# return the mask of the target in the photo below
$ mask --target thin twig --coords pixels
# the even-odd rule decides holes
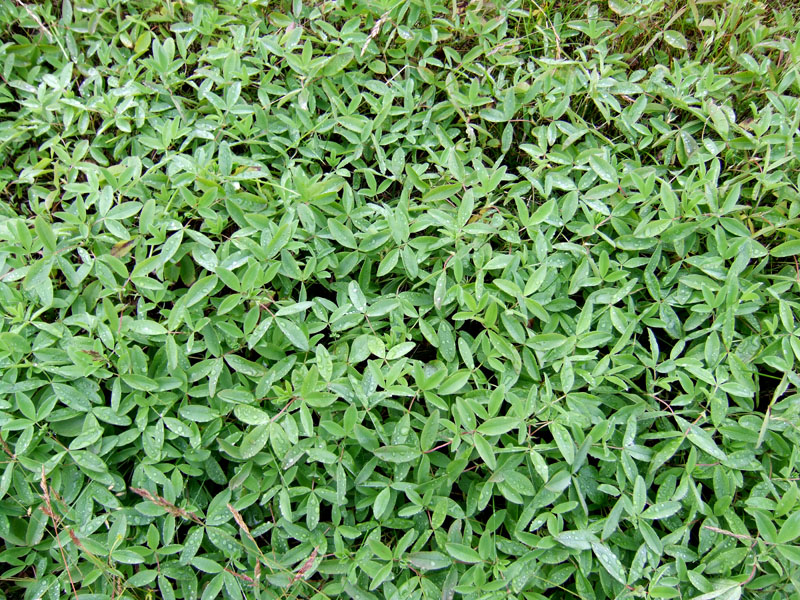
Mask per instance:
[[[292,584],[296,582],[301,579],[306,572],[310,569],[314,562],[317,556],[319,548],[315,547],[312,551],[308,558],[298,570],[295,574],[292,580]]]
[[[371,31],[360,52],[360,56],[363,57],[367,50],[370,42],[374,40],[379,34],[381,28],[383,24],[389,20],[389,12],[387,11],[377,20]]]
[[[255,546],[256,550],[264,561],[267,562],[267,560],[249,529],[242,516],[229,502],[227,506],[235,521]],[[258,573],[255,578],[258,579]],[[257,563],[257,565],[261,563]]]
[[[423,450],[423,454],[431,453],[447,446],[451,444],[453,440],[450,440],[428,450],[424,451]]]
[[[285,413],[288,408],[292,405],[296,398],[292,397],[288,402],[270,421],[270,423],[275,422],[281,415]]]
[[[203,521],[193,513],[177,506],[165,499],[159,496],[155,496],[145,489],[135,488],[130,488],[132,492],[161,507],[174,516],[179,516],[185,519],[190,520],[200,525],[205,525]]]
[[[655,43],[659,38],[663,36],[663,32],[668,29],[673,22],[682,16],[685,11],[687,10],[687,6],[685,6],[677,11],[672,17],[657,34],[653,36],[649,43],[644,47],[645,48],[637,53],[641,56],[644,55]]]
[[[39,28],[41,32],[51,43],[55,41],[65,58],[69,61],[69,57],[59,39],[53,34],[33,11],[25,4],[20,0],[16,0],[17,4],[24,9],[31,18],[32,18]]]
[[[733,532],[707,525],[702,528],[710,531],[731,537],[741,540],[753,541],[755,539],[749,535],[741,534],[737,534]]]
[[[3,450],[12,460],[16,460],[16,456],[11,450],[4,438],[3,438],[1,434],[0,435],[0,447],[1,445]]]
[[[63,564],[66,572],[74,595],[77,600],[78,596],[76,587],[70,571],[67,559],[59,536],[58,523],[58,518],[53,510],[50,497],[49,488],[47,483],[44,464],[41,468],[41,477],[40,484],[43,494],[43,498],[47,507],[40,507],[43,513],[52,519],[55,536],[60,552]]]
[[[223,570],[229,573],[235,577],[240,579],[254,586],[256,585],[256,581],[252,578],[246,575],[238,573],[224,566]]]
[[[545,19],[549,27],[554,35],[556,46],[556,60],[560,60],[562,51],[561,50],[561,39],[553,23],[548,16],[545,11],[535,0],[531,0],[534,5],[539,11]]]

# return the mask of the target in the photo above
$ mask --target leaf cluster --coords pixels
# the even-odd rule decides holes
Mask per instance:
[[[411,1],[268,2],[250,1],[67,0],[0,4],[0,381],[0,598],[327,599],[683,598],[696,600],[795,597],[799,589],[800,335],[800,148],[800,49],[791,17],[752,3],[691,2],[665,16],[666,3],[613,0],[608,5]]]

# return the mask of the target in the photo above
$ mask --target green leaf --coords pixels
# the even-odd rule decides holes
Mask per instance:
[[[225,361],[235,372],[252,377],[259,377],[266,374],[266,369],[261,365],[235,354],[225,354]]]
[[[778,553],[788,560],[796,565],[800,565],[800,547],[794,546],[778,546],[777,549]]]
[[[675,30],[666,30],[663,34],[665,41],[671,46],[678,49],[684,50],[688,50],[688,44],[686,38],[679,32]]]
[[[800,239],[793,239],[776,246],[770,250],[770,255],[779,258],[783,258],[800,254]]]
[[[255,427],[245,435],[239,448],[242,458],[252,458],[262,450],[266,444],[269,438],[269,426],[265,424]]]
[[[519,420],[513,417],[494,417],[481,424],[478,428],[478,432],[482,434],[491,436],[500,435],[520,426]]]
[[[303,351],[308,351],[310,348],[308,338],[301,328],[292,321],[280,318],[276,318],[275,321],[281,331],[286,337],[292,345]]]
[[[408,562],[416,568],[425,571],[437,570],[445,568],[452,564],[451,559],[439,552],[434,551],[430,552],[414,552],[409,554],[405,557]]]
[[[168,333],[168,330],[160,324],[153,321],[145,320],[129,321],[128,329],[135,333],[148,336],[164,335]]]
[[[624,567],[618,558],[606,545],[601,542],[592,542],[591,546],[594,554],[598,561],[609,574],[620,583],[627,584],[627,576]]]
[[[416,459],[421,455],[421,450],[403,445],[390,445],[374,449],[373,452],[379,459],[394,463],[403,463],[410,462]]]
[[[126,564],[140,564],[146,561],[139,553],[126,549],[116,549],[111,554],[111,558],[112,560]]]
[[[234,409],[234,413],[239,420],[248,425],[262,425],[270,422],[271,418],[266,412],[256,407],[239,404]]]
[[[569,487],[571,483],[571,476],[569,471],[565,470],[561,470],[553,474],[549,481],[545,485],[546,489],[556,493],[559,493]]]
[[[178,412],[182,418],[191,421],[204,423],[213,421],[219,418],[219,413],[210,407],[199,405],[185,405],[180,408]]]
[[[284,248],[291,238],[293,234],[293,230],[289,223],[284,223],[278,227],[272,236],[264,251],[264,256],[269,259],[275,256]]]
[[[413,350],[417,345],[413,342],[405,342],[395,346],[389,350],[386,354],[386,360],[396,360],[406,355]]]
[[[448,553],[452,558],[460,562],[472,564],[483,562],[478,552],[465,545],[457,543],[446,543],[445,546]]]
[[[37,236],[44,246],[44,249],[51,253],[56,252],[57,243],[57,239],[51,225],[44,220],[41,216],[37,216],[34,221],[34,225]]]
[[[532,348],[538,351],[545,351],[557,348],[563,345],[567,339],[565,335],[554,333],[547,334],[542,334],[534,336],[529,342]]]
[[[490,470],[494,471],[497,467],[496,457],[491,445],[479,434],[474,434],[473,439],[476,449],[480,457]]]
[[[533,225],[541,223],[548,219],[556,209],[557,205],[555,200],[549,200],[537,208],[537,209],[531,216],[529,220],[529,225]]]
[[[713,600],[717,599],[728,600],[737,600],[741,595],[742,586],[737,582],[732,583],[728,583],[718,586],[716,589],[697,596],[693,596],[692,600]]]
[[[333,373],[333,362],[330,354],[326,348],[321,345],[317,345],[315,350],[316,354],[316,363],[321,377],[326,381],[330,381]]]
[[[592,544],[599,543],[597,536],[586,530],[572,530],[570,531],[565,531],[555,535],[554,538],[560,543],[569,548],[581,550],[588,550],[592,549]]]
[[[82,450],[73,452],[70,455],[77,465],[88,470],[98,472],[107,472],[108,468],[105,462],[97,456],[89,451]]]
[[[203,572],[210,573],[218,573],[222,571],[222,568],[217,562],[207,558],[201,557],[196,557],[191,560],[192,566],[199,570]]]
[[[198,303],[207,297],[215,287],[218,281],[217,275],[209,275],[198,280],[191,286],[184,296],[184,306],[188,308]]]
[[[354,58],[354,53],[349,49],[344,49],[330,58],[323,69],[323,75],[326,77],[332,77],[342,71]]]
[[[618,181],[617,172],[607,160],[600,156],[596,155],[590,155],[589,159],[589,163],[592,169],[600,178],[608,183],[616,185]]]
[[[461,190],[461,184],[446,184],[430,189],[423,195],[422,202],[427,203],[434,203],[446,200],[454,195]]]
[[[438,410],[434,409],[429,416],[420,434],[420,445],[423,452],[425,452],[432,449],[438,435],[440,416]]]
[[[347,228],[336,220],[331,218],[327,220],[329,230],[335,241],[346,248],[355,249],[357,248],[357,244],[356,239],[351,230]]]
[[[0,333],[0,348],[8,352],[14,352],[25,355],[32,351],[30,342],[19,334],[9,332]]]
[[[381,519],[384,515],[389,503],[391,496],[391,490],[387,487],[380,491],[375,498],[373,505],[373,511],[376,519]]]
[[[361,312],[365,311],[367,307],[367,301],[357,281],[351,281],[348,286],[348,291],[349,297],[355,309]]]
[[[722,109],[712,102],[709,102],[708,108],[713,126],[723,139],[727,139],[728,137],[730,126],[727,117]]]
[[[467,383],[471,374],[469,370],[460,370],[452,374],[443,381],[438,389],[438,393],[445,395],[454,394],[463,388]]]
[[[219,148],[219,163],[220,173],[225,176],[229,176],[232,171],[233,155],[231,151],[229,143],[226,141],[221,141]]]
[[[551,423],[549,427],[558,448],[561,454],[569,465],[573,464],[575,457],[575,445],[569,432],[561,425],[557,423]]]
[[[726,454],[721,451],[710,435],[706,431],[695,425],[688,425],[686,438],[700,449],[719,460],[726,460]]]
[[[790,515],[783,524],[778,532],[777,541],[780,544],[785,544],[791,542],[800,537],[800,510]]]
[[[665,501],[650,506],[642,512],[641,517],[647,519],[656,520],[666,518],[676,513],[680,510],[681,506],[680,502],[672,501]]]
[[[23,284],[24,289],[29,290],[33,290],[38,288],[44,284],[48,280],[52,266],[52,261],[49,259],[42,259],[32,263],[27,272],[24,279]]]
[[[437,279],[437,282],[434,289],[433,297],[434,305],[437,310],[441,309],[445,296],[447,290],[446,288],[447,280],[446,275],[446,271],[443,270]]]

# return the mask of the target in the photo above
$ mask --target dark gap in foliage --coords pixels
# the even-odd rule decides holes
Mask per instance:
[[[755,397],[754,402],[754,410],[759,413],[765,414],[771,403],[778,385],[779,386],[783,376],[780,372],[773,369],[762,363],[759,367],[757,377],[757,386],[758,392]]]
[[[492,501],[490,501],[488,505],[471,517],[469,518],[471,522],[485,526],[491,517],[498,512],[514,506],[513,504],[509,504],[503,495],[494,495]]]
[[[337,298],[338,294],[331,288],[325,286],[321,283],[315,281],[306,286],[307,299],[311,300],[318,298],[324,299],[338,305]]]
[[[457,333],[465,333],[470,336],[470,338],[474,339],[485,330],[484,324],[475,319],[467,319],[460,322],[460,325],[458,326]]]
[[[410,357],[424,363],[430,363],[438,359],[438,349],[428,342],[424,338],[416,343],[415,348]]]

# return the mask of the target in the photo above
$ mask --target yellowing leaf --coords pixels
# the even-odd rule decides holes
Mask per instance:
[[[121,258],[125,256],[132,250],[136,243],[136,238],[133,239],[116,243],[111,249],[110,252],[111,255],[117,258]]]

